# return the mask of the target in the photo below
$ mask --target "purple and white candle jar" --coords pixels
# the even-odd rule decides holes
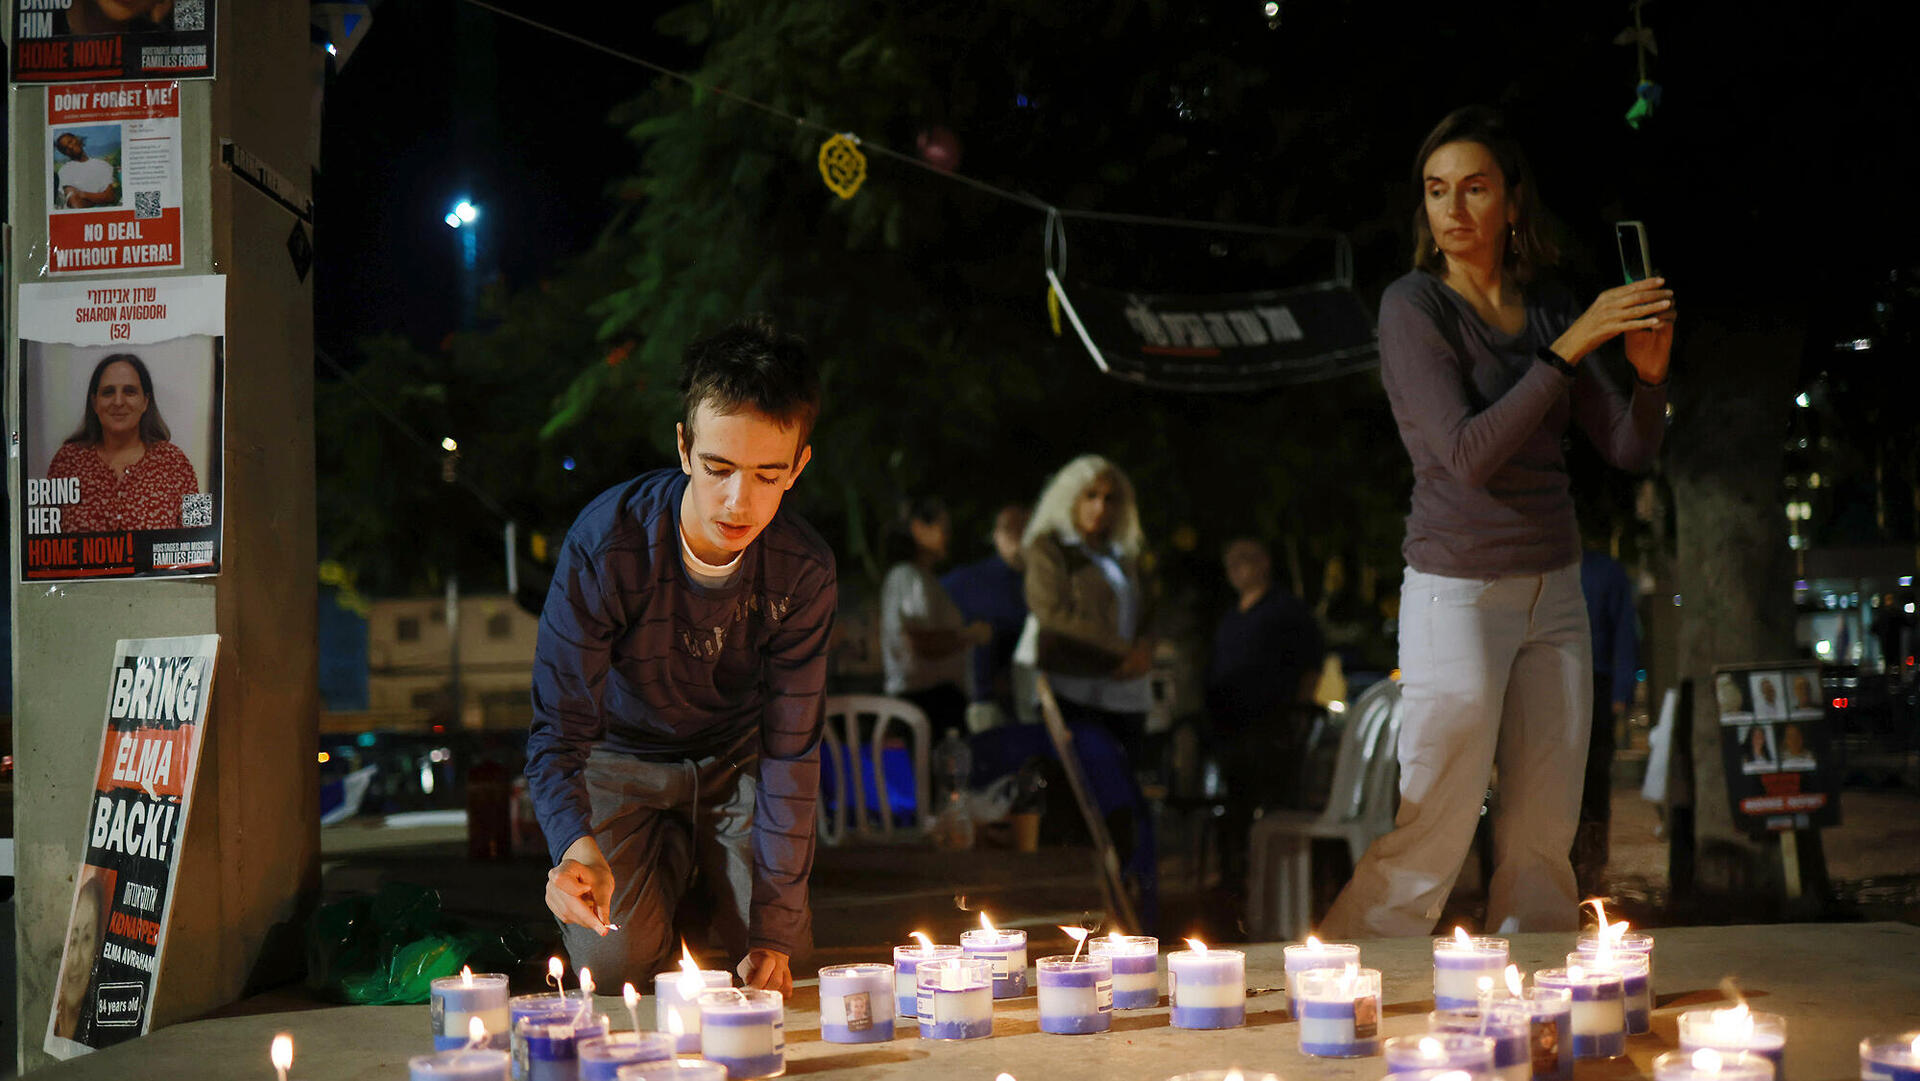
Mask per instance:
[[[698,1002],[701,1021],[701,1055],[707,1060],[725,1065],[730,1080],[777,1077],[785,1073],[784,1002],[778,991],[753,989],[703,991]]]
[[[1920,1032],[1907,1032],[1901,1034],[1868,1037],[1862,1040],[1859,1049],[1862,1081],[1920,1081]]]
[[[589,1013],[583,1009],[571,1018],[525,1018],[516,1026],[513,1056],[516,1076],[528,1081],[578,1081],[579,1071],[578,1047],[581,1042],[606,1035],[609,1025],[606,1015]]]
[[[960,945],[966,957],[990,962],[993,969],[993,998],[998,999],[1017,997],[1027,992],[1027,933],[1023,930],[1009,930],[987,927],[963,932]]]
[[[508,1052],[490,1049],[466,1049],[442,1051],[431,1055],[414,1056],[408,1060],[410,1081],[508,1081],[510,1070],[510,1056]]]
[[[1351,965],[1338,969],[1316,969],[1300,972],[1297,977],[1299,1046],[1302,1053],[1318,1057],[1362,1057],[1376,1054],[1380,1048],[1379,1028],[1382,1014],[1380,971]]]
[[[1286,946],[1283,951],[1287,989],[1289,1016],[1298,1019],[1299,1011],[1297,1000],[1297,977],[1299,973],[1322,968],[1343,968],[1349,965],[1358,965],[1360,961],[1360,948],[1352,944],[1324,944],[1310,936],[1305,943]]]
[[[1432,948],[1435,1006],[1439,1009],[1462,1009],[1475,1007],[1478,1003],[1479,981],[1488,977],[1496,987],[1501,984],[1509,955],[1508,940],[1490,936],[1469,936],[1457,928],[1453,937],[1435,937]]]
[[[1085,957],[1055,956],[1040,959],[1035,966],[1041,1031],[1058,1034],[1084,1034],[1110,1031],[1114,1005],[1114,984],[1111,958],[1104,956]]]
[[[698,1053],[701,1049],[701,1015],[698,1003],[700,996],[707,991],[730,988],[732,981],[729,973],[717,970],[683,970],[661,973],[654,976],[656,1030],[675,1034],[676,1050],[681,1054]]]
[[[617,1081],[618,1073],[623,1066],[669,1061],[675,1058],[675,1042],[669,1034],[654,1032],[621,1032],[578,1041],[576,1047],[579,1081]]]
[[[1741,1052],[1722,1053],[1704,1048],[1690,1052],[1676,1051],[1663,1053],[1654,1060],[1654,1081],[1769,1081],[1773,1076],[1773,1063],[1761,1057]]]
[[[1089,950],[1092,955],[1109,957],[1113,967],[1113,1008],[1119,1010],[1151,1008],[1159,1002],[1158,939],[1151,936],[1111,936],[1090,940]]]
[[[434,1049],[439,1052],[469,1047],[471,1021],[478,1017],[487,1032],[486,1048],[505,1051],[510,1048],[511,1024],[507,975],[494,973],[474,974],[464,970],[461,975],[434,979],[430,986],[430,1023]]]
[[[585,1001],[580,995],[566,996],[556,991],[512,997],[509,1001],[509,1049],[512,1059],[512,1076],[515,1081],[526,1081],[526,1054],[521,1045],[521,1025],[523,1021],[533,1020],[545,1023],[569,1022],[585,1008]]]
[[[1634,987],[1630,985],[1627,990],[1630,1034],[1637,1034],[1651,1029],[1635,1028],[1631,1015],[1637,1011],[1650,1014],[1653,1007],[1653,963],[1654,935],[1642,932],[1620,932],[1611,936],[1606,956],[1638,955],[1646,958],[1646,978],[1640,989],[1640,1003],[1636,1005]],[[1594,957],[1600,954],[1599,937],[1594,933],[1586,933],[1578,939],[1575,952],[1583,957]]]
[[[1625,1011],[1623,979],[1617,971],[1575,968],[1547,969],[1534,973],[1535,984],[1541,987],[1559,988],[1569,992],[1572,1000],[1570,1016],[1573,1054],[1578,1059],[1612,1059],[1625,1055]]]
[[[723,1065],[701,1059],[681,1058],[659,1062],[622,1066],[617,1073],[618,1081],[728,1081],[728,1073]]]
[[[922,1038],[945,1040],[970,1040],[992,1036],[994,964],[984,959],[963,957],[921,962],[916,971],[916,1005],[919,1033]]]
[[[895,973],[896,1017],[907,1020],[917,1020],[916,996],[917,992],[916,974],[918,965],[930,961],[946,959],[958,959],[964,957],[964,952],[959,945],[943,944],[922,945],[921,944],[896,946],[893,952]]]
[[[1622,980],[1627,1033],[1631,1035],[1649,1033],[1651,1028],[1650,958],[1645,954],[1616,952],[1588,954],[1577,952],[1565,956],[1568,969],[1579,967],[1595,971],[1611,971],[1619,974]]]
[[[1190,938],[1190,949],[1170,953],[1167,957],[1167,977],[1172,1027],[1190,1029],[1222,1029],[1242,1026],[1245,1018],[1245,954],[1237,950],[1210,948]]]
[[[1531,1021],[1528,1012],[1518,1000],[1507,999],[1499,1002],[1487,1001],[1480,1009],[1432,1011],[1429,1016],[1429,1030],[1435,1033],[1463,1034],[1490,1038],[1493,1042],[1490,1072],[1503,1081],[1533,1081]]]
[[[1784,1081],[1784,1051],[1787,1038],[1787,1020],[1783,1015],[1751,1011],[1743,1003],[1728,1009],[1687,1011],[1678,1017],[1679,1050],[1688,1052],[1704,1048],[1725,1054],[1738,1051],[1756,1055],[1772,1062],[1774,1067],[1774,1081]]]
[[[1476,1033],[1452,1032],[1430,1032],[1426,1034],[1391,1037],[1384,1040],[1382,1050],[1390,1076],[1417,1070],[1441,1069],[1483,1073],[1492,1071],[1495,1053],[1495,1039]]]
[[[891,1041],[894,1037],[896,1002],[895,970],[893,965],[868,963],[831,966],[819,969],[820,1031],[825,1042],[853,1044]]]
[[[1527,988],[1521,1001],[1531,1021],[1530,1043],[1534,1081],[1572,1081],[1575,1057],[1572,1047],[1572,994],[1567,988],[1536,986]]]

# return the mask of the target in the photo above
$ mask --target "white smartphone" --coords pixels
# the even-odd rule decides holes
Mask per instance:
[[[1622,221],[1615,223],[1616,241],[1620,257],[1622,270],[1627,283],[1643,280],[1653,276],[1652,265],[1646,229],[1641,221]]]

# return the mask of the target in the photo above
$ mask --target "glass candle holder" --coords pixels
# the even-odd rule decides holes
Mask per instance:
[[[893,965],[868,963],[831,966],[819,969],[820,1024],[821,1039],[834,1043],[860,1043],[883,1042],[893,1039],[896,1001],[895,970]]]
[[[1723,1054],[1707,1049],[1692,1051],[1672,1051],[1664,1053],[1654,1060],[1654,1081],[1770,1081],[1773,1075],[1773,1063],[1763,1058],[1742,1052]]]
[[[1485,1001],[1480,1009],[1432,1011],[1429,1015],[1429,1031],[1436,1033],[1451,1033],[1483,1036],[1494,1041],[1490,1072],[1501,1081],[1531,1081],[1533,1074],[1531,1038],[1531,1022],[1528,1012],[1520,1001],[1509,998],[1504,1001]]]
[[[698,1001],[701,1021],[701,1054],[706,1060],[723,1064],[731,1080],[777,1077],[785,1073],[784,1002],[778,991],[730,988],[703,992]]]
[[[507,1081],[510,1075],[510,1055],[507,1051],[484,1049],[443,1051],[430,1055],[415,1056],[408,1060],[410,1081]]]
[[[1462,1070],[1470,1072],[1487,1072],[1492,1069],[1495,1041],[1490,1037],[1472,1033],[1448,1032],[1430,1032],[1426,1034],[1391,1037],[1385,1040],[1382,1049],[1390,1076],[1415,1070]]]
[[[617,1081],[618,1070],[625,1065],[656,1063],[675,1059],[675,1041],[670,1034],[655,1032],[622,1032],[581,1040],[576,1046],[579,1081]]]
[[[1301,972],[1298,977],[1299,1047],[1304,1054],[1319,1057],[1359,1057],[1373,1055],[1380,1049],[1379,1026],[1382,1008],[1380,971],[1349,966],[1342,969],[1318,969]]]
[[[470,1021],[475,1017],[480,1019],[488,1034],[487,1049],[509,1050],[512,1024],[509,1005],[508,978],[505,974],[484,973],[433,979],[430,986],[430,1027],[435,1051],[458,1050],[468,1046]]]
[[[1622,978],[1627,1033],[1631,1035],[1651,1032],[1650,1018],[1652,1007],[1650,984],[1650,958],[1648,954],[1611,951],[1605,955],[1575,952],[1566,956],[1566,963],[1569,969],[1577,967],[1618,972]]]
[[[1859,1050],[1862,1081],[1920,1081],[1920,1031],[1891,1035],[1873,1036],[1862,1039]]]
[[[1490,977],[1495,987],[1501,984],[1509,956],[1509,945],[1506,939],[1492,936],[1434,937],[1432,947],[1435,1007],[1439,1009],[1472,1008],[1478,1003],[1478,980]]]
[[[1573,1054],[1579,1059],[1609,1059],[1625,1055],[1625,1016],[1623,980],[1617,972],[1579,969],[1546,969],[1536,973],[1534,978],[1537,986],[1564,989],[1569,992],[1572,1000],[1570,1016]]]
[[[1083,957],[1055,956],[1040,959],[1036,964],[1037,995],[1041,1031],[1058,1034],[1084,1034],[1110,1031],[1114,1003],[1112,960],[1106,956]]]
[[[957,944],[936,944],[928,947],[916,944],[896,946],[893,952],[894,959],[896,999],[896,1016],[901,1019],[917,1020],[916,991],[916,974],[918,965],[927,961],[962,958],[965,952]]]
[[[1302,943],[1284,947],[1283,954],[1289,1016],[1297,1020],[1299,1016],[1297,997],[1297,977],[1299,973],[1322,968],[1343,968],[1349,965],[1358,965],[1360,961],[1360,948],[1353,944]]]
[[[683,1054],[700,1052],[701,1017],[698,1005],[699,996],[709,990],[731,988],[731,974],[716,970],[699,970],[697,982],[689,979],[686,971],[658,973],[654,978],[656,1030],[666,1032],[678,1031],[676,1050]]]
[[[1150,1008],[1159,1003],[1158,940],[1152,936],[1109,936],[1090,940],[1089,951],[1092,955],[1109,957],[1113,966],[1113,1007],[1118,1010]]]
[[[916,1005],[921,1038],[964,1041],[992,1036],[994,964],[986,959],[963,957],[921,962],[916,971]]]
[[[606,1015],[582,1012],[567,1018],[524,1019],[517,1025],[514,1056],[515,1064],[527,1081],[578,1081],[578,1046],[580,1042],[605,1035],[610,1027]]]
[[[1685,1053],[1704,1048],[1725,1054],[1738,1051],[1761,1056],[1774,1064],[1774,1081],[1784,1081],[1784,1051],[1787,1038],[1787,1019],[1782,1015],[1748,1010],[1743,1004],[1729,1009],[1708,1009],[1683,1012],[1678,1019],[1679,1049]]]
[[[668,1061],[624,1066],[617,1071],[618,1081],[729,1081],[726,1069],[722,1064],[698,1059],[682,1058]]]
[[[991,962],[994,974],[993,999],[1017,997],[1027,992],[1027,934],[1024,930],[977,929],[962,932],[961,947],[967,957]]]
[[[1237,1027],[1245,1022],[1245,954],[1237,950],[1206,948],[1175,951],[1167,955],[1168,986],[1172,1027],[1191,1029],[1219,1029]]]

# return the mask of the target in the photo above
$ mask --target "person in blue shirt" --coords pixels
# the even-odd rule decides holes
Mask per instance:
[[[1582,552],[1580,575],[1592,635],[1593,713],[1579,821],[1570,856],[1582,896],[1605,895],[1604,876],[1610,854],[1611,773],[1617,723],[1623,718],[1632,700],[1638,666],[1638,627],[1633,586],[1624,567],[1610,556],[1589,548]]]
[[[819,401],[817,369],[800,341],[758,316],[687,347],[681,378],[685,419],[676,427],[680,467],[645,473],[600,495],[582,512],[563,544],[538,629],[526,773],[553,862],[544,892],[575,966],[590,966],[604,987],[635,982],[673,966],[675,909],[698,873],[714,903],[712,924],[749,985],[791,992],[791,959],[811,946],[807,882],[813,859],[823,699],[837,579],[834,555],[812,526],[780,505],[811,459],[810,436]]]
[[[996,701],[1011,712],[1013,692],[1011,681],[1013,654],[1028,615],[1024,589],[1025,560],[1021,551],[1021,541],[1031,514],[1025,504],[1004,505],[996,514],[991,537],[995,553],[982,560],[953,569],[940,580],[967,622],[983,621],[992,629],[989,644],[972,650],[970,698],[973,702]]]

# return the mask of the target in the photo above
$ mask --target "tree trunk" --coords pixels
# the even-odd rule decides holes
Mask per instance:
[[[1794,657],[1791,555],[1788,548],[1782,477],[1789,417],[1806,331],[1799,312],[1754,307],[1687,312],[1688,331],[1675,359],[1675,392],[1667,458],[1675,509],[1676,583],[1680,599],[1679,676],[1693,681],[1694,818],[1697,856],[1695,890],[1704,902],[1779,895],[1777,862],[1734,821],[1729,805],[1712,671],[1719,664],[1779,660]]]

